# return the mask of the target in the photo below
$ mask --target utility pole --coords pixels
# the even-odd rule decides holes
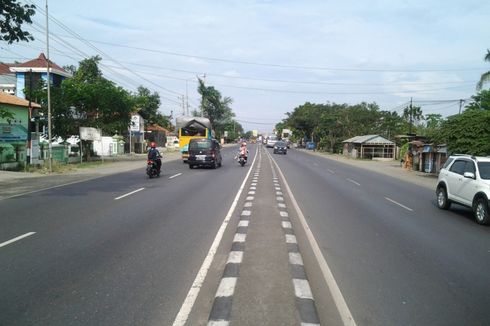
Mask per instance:
[[[186,78],[186,105],[184,113],[184,115],[190,115],[189,112],[189,107],[188,90],[188,81]]]
[[[49,166],[49,172],[52,173],[52,142],[51,127],[52,129],[51,120],[51,109],[50,86],[50,75],[49,52],[49,29],[48,24],[49,20],[48,15],[48,0],[46,0],[46,37],[47,59],[47,91],[48,113],[48,140],[49,148],[48,146]]]
[[[413,134],[412,133],[412,122],[413,124],[412,117],[413,111],[412,107],[413,101],[411,96],[409,110],[409,135]]]
[[[201,113],[201,117],[205,116],[204,115],[204,108],[205,100],[204,91],[202,96]],[[204,74],[203,77],[203,84],[205,87],[206,74]]]
[[[186,115],[185,100],[184,95],[182,95],[182,107],[184,117]]]
[[[31,127],[32,107],[32,89],[33,85],[32,78],[32,69],[30,69],[29,72],[29,96],[28,113],[27,134],[27,154],[26,169],[29,164],[30,164],[31,160],[32,153],[31,136]]]

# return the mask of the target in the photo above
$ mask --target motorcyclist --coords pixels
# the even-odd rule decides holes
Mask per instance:
[[[238,157],[243,156],[245,161],[247,161],[248,153],[247,144],[246,142],[242,142],[240,147],[239,150]]]
[[[150,148],[148,151],[148,160],[152,160],[152,161],[156,162],[157,168],[158,173],[160,173],[161,167],[161,157],[162,157],[160,153],[156,147],[156,143],[155,142],[151,142],[150,144]]]

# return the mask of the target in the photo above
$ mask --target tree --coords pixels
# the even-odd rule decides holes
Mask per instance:
[[[481,90],[480,92],[473,96],[472,95],[472,100],[466,107],[467,110],[490,110],[490,90]]]
[[[30,5],[26,4],[24,5],[16,0],[0,0],[0,38],[10,44],[14,42],[24,41],[28,42],[34,40],[34,37],[28,32],[22,29],[23,23],[31,24],[32,22],[31,18],[35,13],[36,6],[33,4]]]
[[[405,108],[402,115],[405,121],[408,123],[409,133],[412,133],[412,128],[414,124],[417,125],[423,118],[423,113],[420,107],[416,106],[412,106],[412,104],[410,104],[410,106]]]
[[[457,153],[479,155],[490,155],[490,142],[488,141],[490,138],[490,110],[467,110],[460,114],[449,117],[443,124],[441,130],[442,135],[446,142],[450,153]]]
[[[490,80],[490,71],[487,71],[481,75],[479,82],[477,84],[477,90],[480,91],[485,83],[489,82]],[[490,50],[487,49],[487,53],[484,58],[484,61],[490,62]]]

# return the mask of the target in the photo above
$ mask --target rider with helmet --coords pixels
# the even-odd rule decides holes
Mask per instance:
[[[151,142],[150,144],[150,148],[148,151],[148,160],[150,160],[155,161],[157,165],[157,169],[158,173],[160,172],[161,168],[161,157],[162,157],[160,153],[156,147],[156,143],[155,142]]]
[[[247,161],[248,151],[247,147],[247,143],[244,141],[243,140],[239,149],[239,156],[243,156],[245,161]]]

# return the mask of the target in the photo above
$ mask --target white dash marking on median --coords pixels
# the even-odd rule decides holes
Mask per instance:
[[[280,216],[283,217],[288,217],[288,215],[289,217],[288,212],[284,211],[280,211]]]
[[[244,207],[252,207],[252,202],[245,202]]]
[[[229,326],[230,322],[226,320],[209,320],[207,324],[207,326]],[[304,325],[304,323],[303,322],[301,326],[316,326],[315,324],[311,325]]]
[[[247,220],[240,220],[238,226],[239,227],[248,227],[249,223],[249,221]]]
[[[234,263],[239,264],[242,262],[243,258],[243,251],[231,251],[229,254],[228,258],[227,263]]]
[[[280,191],[276,191],[276,195],[279,196],[283,196],[283,193]]]
[[[280,191],[282,189],[279,187],[275,187],[275,190]]]
[[[217,289],[216,297],[228,297],[233,295],[237,280],[237,278],[235,277],[225,277],[227,278],[222,278],[218,290]]]
[[[250,196],[246,197],[246,200],[249,201],[253,201],[254,199],[254,197],[253,196]]]
[[[255,182],[250,184],[252,185],[250,186],[257,186],[257,183]]]
[[[118,200],[133,194],[143,190],[146,188],[140,188],[136,190],[123,195],[115,198],[114,200]]]
[[[176,174],[172,176],[169,177],[169,179],[172,179],[181,175],[183,174],[181,173],[177,173],[179,174]]]
[[[0,247],[3,247],[8,245],[12,243],[35,234],[37,232],[29,232],[27,233],[22,235],[7,241],[2,243],[0,243]]]
[[[287,229],[291,229],[292,227],[292,226],[291,222],[283,221],[282,220],[282,224],[281,222],[283,228]]]
[[[296,244],[297,242],[295,235],[286,234],[285,236],[286,238],[286,243],[292,244]]]
[[[348,181],[352,183],[358,185],[356,186],[360,186],[360,183],[359,183],[354,180],[347,178],[347,182]]]
[[[256,190],[256,187],[254,186],[252,186],[248,189],[252,190]]]
[[[251,211],[247,210],[243,210],[241,214],[241,216],[249,216],[251,215]]]
[[[236,233],[234,237],[233,242],[237,242],[242,243],[246,241],[246,234],[240,233]]]
[[[409,211],[413,211],[414,210],[394,200],[387,197],[385,197],[385,199],[405,209]]]
[[[248,195],[255,195],[255,191],[250,191],[249,190]]]
[[[286,208],[286,205],[283,203],[278,203],[278,207],[281,208]]]
[[[312,299],[313,301],[313,296],[309,284],[308,280],[300,279],[293,279],[294,288],[296,296],[303,299]]]
[[[299,253],[294,252],[290,252],[289,255],[289,263],[293,265],[304,265],[301,254]]]
[[[276,200],[279,201],[284,201],[284,198],[282,197],[276,197]]]

